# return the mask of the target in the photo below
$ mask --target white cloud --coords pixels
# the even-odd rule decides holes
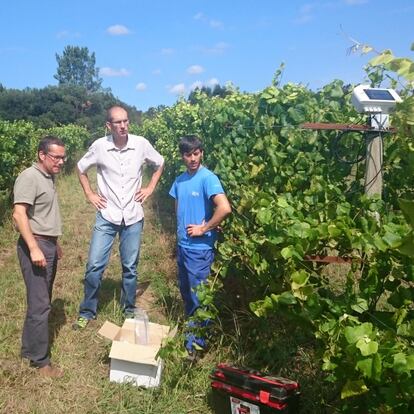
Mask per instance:
[[[226,52],[226,50],[231,46],[227,43],[223,42],[219,42],[217,43],[211,47],[201,47],[200,49],[203,53],[208,54],[222,54]]]
[[[414,10],[414,5],[408,5],[408,6],[391,10],[388,10],[388,13],[394,14],[409,13],[413,12]]]
[[[8,47],[6,48],[1,48],[0,50],[0,54],[17,53],[27,53],[27,49],[26,49],[22,47]]]
[[[162,73],[161,69],[157,68],[158,69],[154,69],[152,72],[153,75],[160,75]]]
[[[207,81],[207,83],[210,87],[214,87],[214,86],[219,84],[219,80],[216,78],[211,78],[211,79]]]
[[[165,48],[161,49],[161,54],[164,55],[171,55],[176,52],[175,51],[173,48]]]
[[[302,5],[299,10],[299,15],[294,21],[295,23],[300,24],[304,24],[312,20],[313,18],[313,14],[314,10],[320,5],[317,3],[309,3]]]
[[[221,21],[212,19],[212,20],[209,21],[209,25],[213,28],[221,28],[223,27],[223,23]]]
[[[308,14],[310,13],[317,8],[318,5],[315,3],[306,3],[301,6],[299,10],[299,13],[303,15],[304,14]]]
[[[359,5],[368,3],[368,0],[344,0],[347,5]]]
[[[187,73],[192,74],[190,75],[199,74],[203,72],[204,72],[204,68],[202,66],[198,65],[193,65],[187,68]]]
[[[197,88],[201,89],[201,88],[205,86],[207,87],[214,88],[214,86],[215,86],[219,84],[219,80],[216,78],[212,78],[205,82],[200,81],[196,81],[191,85],[190,89],[193,90]]]
[[[145,91],[147,89],[147,85],[143,82],[141,82],[136,85],[136,90],[141,91]]]
[[[131,33],[131,32],[126,26],[117,24],[118,25],[113,25],[107,28],[107,33],[111,35],[118,36],[123,35],[127,35]]]
[[[70,34],[70,32],[66,30],[61,30],[63,31],[58,32],[56,36],[60,39],[61,38],[65,38],[69,36]]]
[[[71,32],[67,30],[62,30],[56,34],[56,36],[58,39],[71,38],[76,38],[80,37],[80,33],[78,32]]]
[[[298,15],[296,19],[294,19],[294,23],[299,24],[305,24],[313,20],[316,14],[320,11],[326,9],[335,9],[335,10],[344,6],[356,6],[368,3],[370,0],[339,0],[331,1],[317,1],[306,3],[301,6],[298,11]]]
[[[118,69],[107,67],[102,67],[104,68],[100,68],[99,73],[101,76],[112,77],[125,77],[130,76],[131,72],[124,68]]]
[[[222,52],[229,48],[229,44],[224,42],[218,42],[215,46],[214,48],[218,51],[222,51]]]
[[[197,81],[193,83],[190,88],[191,90],[200,89],[203,87],[203,83],[201,81]]]
[[[301,15],[293,21],[296,23],[299,24],[304,24],[312,20],[313,18],[313,16],[309,14],[304,14],[302,15]]]
[[[193,16],[194,21],[195,20],[200,21],[206,24],[215,29],[219,29],[223,28],[224,24],[219,20],[210,18],[201,12],[200,12]]]
[[[170,93],[177,95],[184,95],[186,91],[186,88],[184,83],[180,83],[173,86],[168,87]]]

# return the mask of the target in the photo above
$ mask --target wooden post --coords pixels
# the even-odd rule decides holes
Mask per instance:
[[[382,169],[383,161],[383,145],[381,136],[375,136],[368,142],[367,149],[366,165],[365,178],[365,193],[369,196],[379,195],[380,196],[382,195],[383,175]]]
[[[371,125],[352,125],[344,124],[322,123],[303,123],[300,127],[304,129],[319,130],[361,131],[369,133],[371,135],[376,135],[367,143],[367,153],[365,179],[365,193],[369,196],[378,195],[382,196],[383,171],[382,173],[383,157],[383,144],[381,135],[385,133],[395,133],[397,129],[389,127],[389,114],[371,114]]]

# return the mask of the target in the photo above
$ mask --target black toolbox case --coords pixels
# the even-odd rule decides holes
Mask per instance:
[[[298,413],[299,409],[299,398],[300,392],[298,383],[287,378],[271,376],[265,374],[251,369],[244,369],[222,363],[217,365],[210,375],[212,391],[212,404],[217,414],[263,414]]]

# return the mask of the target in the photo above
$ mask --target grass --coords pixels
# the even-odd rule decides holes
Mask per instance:
[[[65,373],[63,379],[53,380],[40,378],[35,370],[20,358],[20,339],[25,310],[25,290],[15,252],[15,243],[18,236],[9,222],[4,225],[0,245],[0,376],[0,413],[164,413],[211,412],[207,403],[208,375],[215,361],[207,362],[196,370],[191,370],[182,363],[178,365],[166,362],[162,386],[156,390],[144,390],[128,385],[109,383],[109,341],[98,336],[97,331],[106,319],[121,325],[122,318],[118,303],[120,295],[120,263],[117,245],[113,250],[110,264],[104,275],[97,320],[92,322],[84,332],[72,331],[71,325],[76,318],[83,291],[82,283],[95,211],[86,201],[75,175],[60,176],[59,183],[60,202],[64,224],[64,234],[61,239],[64,256],[60,262],[54,288],[50,328],[52,361],[64,369]],[[140,293],[137,303],[147,309],[151,321],[167,323],[169,315],[166,309],[177,314],[182,310],[175,282],[175,262],[173,256],[174,236],[162,230],[155,217],[156,205],[146,205],[146,217],[139,269]],[[153,286],[161,286],[165,296],[155,294]],[[169,303],[177,303],[172,308]]]
[[[175,357],[166,360],[161,387],[151,390],[139,389],[127,384],[109,383],[109,356],[110,342],[98,336],[97,332],[106,319],[121,325],[122,318],[118,303],[120,295],[120,264],[117,246],[113,249],[110,265],[104,274],[97,320],[91,322],[85,331],[73,331],[71,325],[76,318],[83,291],[83,278],[91,232],[94,221],[94,209],[86,201],[75,175],[66,175],[59,178],[60,203],[64,222],[64,234],[61,239],[64,256],[60,262],[55,283],[50,328],[52,361],[64,369],[64,377],[57,380],[40,378],[35,370],[20,358],[20,339],[25,310],[25,290],[15,252],[16,234],[9,220],[3,225],[0,248],[0,413],[53,413],[90,414],[109,413],[176,414],[195,413],[204,414],[213,413],[210,403],[210,386],[209,373],[218,362],[230,361],[299,380],[302,385],[302,413],[334,413],[323,400],[332,391],[324,388],[320,377],[320,362],[314,340],[305,334],[301,327],[283,318],[263,321],[255,318],[246,310],[227,309],[224,299],[222,317],[215,331],[214,345],[200,362],[191,364]],[[176,283],[176,266],[174,256],[174,214],[164,197],[154,197],[145,207],[145,222],[139,267],[139,288],[138,305],[147,309],[151,321],[172,324],[182,319],[183,310]]]

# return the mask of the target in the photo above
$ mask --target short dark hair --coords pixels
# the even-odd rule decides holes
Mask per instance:
[[[115,105],[107,109],[106,114],[106,121],[110,123],[112,122],[112,111],[116,109],[121,109],[127,113],[128,116],[128,111],[126,109],[119,105]]]
[[[179,144],[179,151],[181,155],[185,154],[186,153],[190,153],[196,150],[200,150],[203,151],[203,145],[200,139],[197,135],[186,135],[181,138]]]
[[[38,153],[41,152],[47,154],[51,145],[56,145],[60,146],[65,147],[65,143],[59,138],[55,136],[47,135],[49,136],[44,136],[40,141],[38,145]]]

